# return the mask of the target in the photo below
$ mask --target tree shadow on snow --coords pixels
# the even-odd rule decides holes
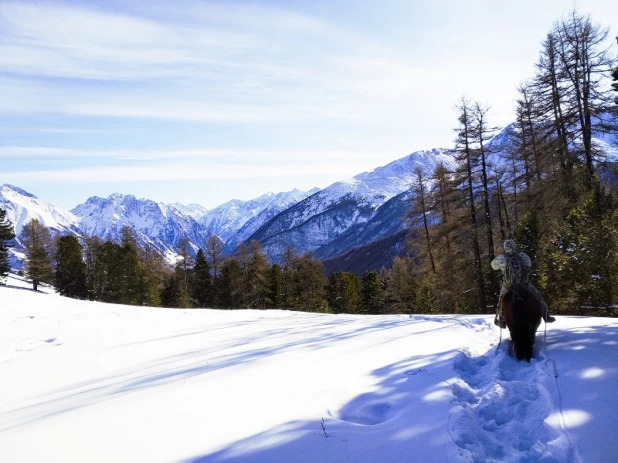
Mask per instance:
[[[460,351],[449,351],[434,355],[415,356],[401,362],[387,365],[372,372],[379,381],[379,388],[374,392],[358,395],[338,410],[325,410],[323,420],[297,421],[286,423],[229,445],[217,451],[187,459],[187,463],[357,462],[444,461],[577,461],[578,448],[586,462],[591,454],[574,439],[572,430],[578,427],[577,435],[590,437],[597,453],[589,461],[604,461],[609,455],[618,455],[618,442],[615,438],[614,417],[618,415],[618,402],[614,397],[618,381],[618,367],[615,362],[618,345],[618,326],[561,330],[558,326],[549,328],[545,345],[542,331],[538,332],[535,356],[531,363],[517,361],[508,354],[508,337],[499,349],[493,347],[479,357]],[[566,419],[567,429],[561,428],[559,417]],[[465,325],[475,326],[478,321],[466,319]],[[444,317],[444,322],[454,321],[453,317]]]
[[[370,373],[378,380],[378,388],[373,392],[358,395],[338,410],[330,410],[326,399],[323,408],[323,419],[290,422],[234,443],[223,449],[213,453],[197,456],[186,461],[192,463],[213,463],[217,462],[234,463],[250,462],[255,463],[292,462],[371,462],[432,461],[452,444],[452,440],[443,431],[448,425],[448,410],[452,397],[449,379],[453,377],[452,361],[460,351],[446,351],[438,354],[413,356],[403,361],[386,365]],[[443,461],[450,460],[445,451]]]
[[[227,342],[222,342],[213,347],[183,351],[135,366],[111,375],[73,384],[67,387],[47,392],[26,405],[12,409],[0,414],[0,432],[22,427],[40,420],[51,418],[132,393],[181,381],[225,369],[241,367],[280,354],[318,350],[375,332],[422,322],[405,317],[385,319],[376,316],[370,323],[336,318],[316,327],[306,328],[302,321],[288,328],[263,328]],[[191,330],[167,337],[144,341],[149,342],[184,336],[204,336],[205,340],[215,332],[240,327],[242,323],[232,322],[211,327],[204,327],[202,331]],[[376,340],[375,344],[389,342],[384,340]],[[250,323],[244,323],[245,328],[250,328]],[[432,329],[443,329],[439,326]]]

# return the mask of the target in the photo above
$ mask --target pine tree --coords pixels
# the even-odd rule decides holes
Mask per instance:
[[[81,299],[86,299],[88,294],[86,280],[86,265],[83,259],[83,249],[78,240],[73,236],[64,236],[59,239],[56,254],[55,284],[56,288],[60,294],[69,297]]]
[[[328,278],[327,295],[327,299],[330,309],[335,313],[359,313],[361,304],[361,284],[360,280],[356,275],[349,273],[340,271],[333,274]]]
[[[328,304],[325,298],[325,292],[326,280],[324,276],[322,263],[316,259],[313,254],[309,253],[302,257],[297,257],[292,261],[293,277],[293,287],[291,291],[294,296],[292,306],[295,310],[317,312],[325,312],[328,308]]]
[[[552,239],[545,247],[539,273],[542,286],[553,310],[560,312],[570,312],[577,311],[582,307],[611,307],[616,300],[616,287],[618,275],[618,218],[613,198],[609,195],[596,183],[593,190],[583,202],[572,210],[556,231]]]
[[[100,271],[98,258],[100,254],[100,248],[102,244],[101,240],[97,237],[86,237],[84,240],[84,253],[86,268],[86,284],[88,295],[88,299],[93,300],[100,300],[102,291],[101,273]]]
[[[20,236],[20,240],[26,249],[27,255],[27,261],[25,265],[26,276],[32,281],[34,291],[38,291],[38,284],[41,282],[51,283],[53,280],[53,271],[50,257],[48,253],[48,247],[51,241],[51,235],[48,228],[43,225],[38,219],[34,218],[23,226]]]
[[[431,283],[428,279],[423,279],[420,284],[416,292],[416,309],[417,313],[432,313],[438,311],[437,299],[433,290]]]
[[[282,260],[282,279],[281,302],[281,306],[284,308],[290,308],[296,305],[296,299],[294,280],[294,264],[299,256],[296,256],[292,248],[288,246],[285,251]]]
[[[414,264],[412,260],[397,256],[393,261],[391,268],[385,272],[385,298],[386,304],[391,312],[398,313],[417,313],[417,302],[418,282],[414,275]]]
[[[362,304],[362,312],[370,314],[379,314],[383,313],[384,305],[384,293],[378,271],[373,270],[363,273],[361,284]]]
[[[282,307],[283,297],[283,272],[279,264],[273,264],[269,272],[269,281],[268,304],[269,307],[277,309]]]
[[[270,268],[266,256],[262,251],[261,244],[255,240],[251,240],[248,249],[248,261],[245,274],[246,284],[245,283],[246,291],[247,304],[249,308],[265,309],[269,290],[269,284],[268,275]]]
[[[138,251],[137,241],[130,227],[125,226],[122,230],[122,241],[119,256],[120,260],[119,265],[120,275],[120,303],[131,305],[143,305],[146,301],[147,288],[145,286],[140,259]]]
[[[234,259],[229,259],[222,264],[220,275],[220,299],[222,307],[230,309],[238,309],[244,306],[245,295],[243,294],[244,278],[243,270],[238,260]]]
[[[203,252],[200,248],[196,255],[195,264],[193,271],[194,276],[193,297],[196,307],[202,308],[207,307],[211,300],[212,286],[212,280],[209,265]]]
[[[8,219],[6,211],[0,208],[0,284],[5,284],[6,278],[9,272],[10,268],[8,248],[12,246],[15,235],[12,223]]]
[[[188,279],[187,272],[185,271],[185,267],[181,261],[175,267],[174,275],[174,279],[176,283],[176,287],[175,302],[174,307],[179,308],[191,308],[192,306],[191,298],[188,289],[187,283]]]
[[[124,297],[124,292],[126,280],[125,276],[123,247],[118,244],[111,241],[107,240],[96,248],[96,265],[94,278],[96,282],[97,300],[109,303],[120,303]]]

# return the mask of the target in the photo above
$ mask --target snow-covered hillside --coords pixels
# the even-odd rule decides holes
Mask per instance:
[[[25,256],[19,237],[24,225],[31,220],[36,218],[44,225],[50,229],[52,236],[56,234],[72,234],[79,235],[79,218],[72,213],[42,200],[31,194],[13,185],[5,184],[0,187],[0,207],[7,212],[7,218],[14,226],[17,239],[14,247],[9,249],[10,267],[21,270]]]
[[[8,218],[15,225],[18,235],[25,223],[35,217],[55,233],[72,233],[84,236],[97,236],[102,239],[119,240],[123,226],[132,228],[140,244],[153,246],[172,263],[175,259],[179,238],[189,238],[194,250],[205,245],[207,238],[214,233],[228,241],[227,248],[231,253],[240,242],[246,239],[258,228],[277,214],[317,191],[304,192],[297,190],[277,194],[269,193],[250,201],[233,200],[211,211],[195,203],[187,205],[178,203],[166,204],[117,193],[105,198],[93,196],[69,212],[38,199],[33,195],[15,186],[3,185],[0,190],[0,207],[8,211]],[[20,268],[24,254],[18,245],[12,252],[12,268]]]
[[[200,220],[205,226],[209,232],[218,235],[226,244],[227,251],[232,252],[238,244],[246,240],[258,229],[271,218],[320,190],[315,188],[309,191],[294,190],[277,194],[269,192],[257,198],[248,201],[232,200],[221,205],[206,213]]]
[[[4,184],[0,188],[0,208],[6,210],[8,218],[14,226],[17,236],[21,232],[23,225],[34,218],[38,219],[42,223],[54,232],[73,232],[77,230],[79,223],[79,218],[70,212],[46,202],[27,192],[13,185]]]
[[[24,283],[10,277],[10,287],[0,287],[0,453],[3,461],[36,462],[260,462],[264,463],[427,462],[616,462],[618,446],[615,418],[618,414],[617,386],[618,319],[561,316],[549,329],[545,348],[542,333],[537,336],[539,351],[531,363],[517,362],[496,347],[498,333],[489,316],[351,316],[272,311],[173,310],[110,305],[73,300],[23,289]]]
[[[280,214],[260,228],[251,238],[256,239],[262,243],[268,255],[277,260],[281,257],[286,248],[290,245],[298,254],[313,251],[320,257],[328,257],[347,251],[353,246],[365,244],[370,241],[342,243],[336,251],[329,245],[345,234],[354,232],[379,214],[379,209],[387,204],[392,199],[410,189],[415,178],[414,169],[421,167],[426,175],[430,175],[437,165],[442,162],[448,167],[454,167],[454,158],[445,150],[434,149],[430,151],[419,151],[369,172],[362,173],[349,180],[337,182],[313,195]],[[397,214],[398,229],[392,231],[400,231],[403,227],[401,220],[409,204],[405,203]],[[322,247],[330,248],[330,252],[319,252]]]

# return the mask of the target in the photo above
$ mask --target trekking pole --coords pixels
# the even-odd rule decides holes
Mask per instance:
[[[545,344],[545,355],[547,355],[547,320],[543,320],[545,323],[545,332],[543,335],[543,344]]]

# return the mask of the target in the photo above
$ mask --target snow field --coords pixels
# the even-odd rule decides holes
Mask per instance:
[[[71,300],[18,288],[26,283],[11,277],[8,287],[0,287],[0,452],[1,461],[48,462],[86,461],[213,462],[484,462],[514,462],[617,462],[618,442],[614,419],[618,410],[616,352],[618,345],[618,320],[562,316],[549,330],[546,351],[539,334],[537,356],[530,364],[514,361],[503,349],[495,350],[499,335],[488,316],[339,316],[279,311],[172,310],[121,306]]]

